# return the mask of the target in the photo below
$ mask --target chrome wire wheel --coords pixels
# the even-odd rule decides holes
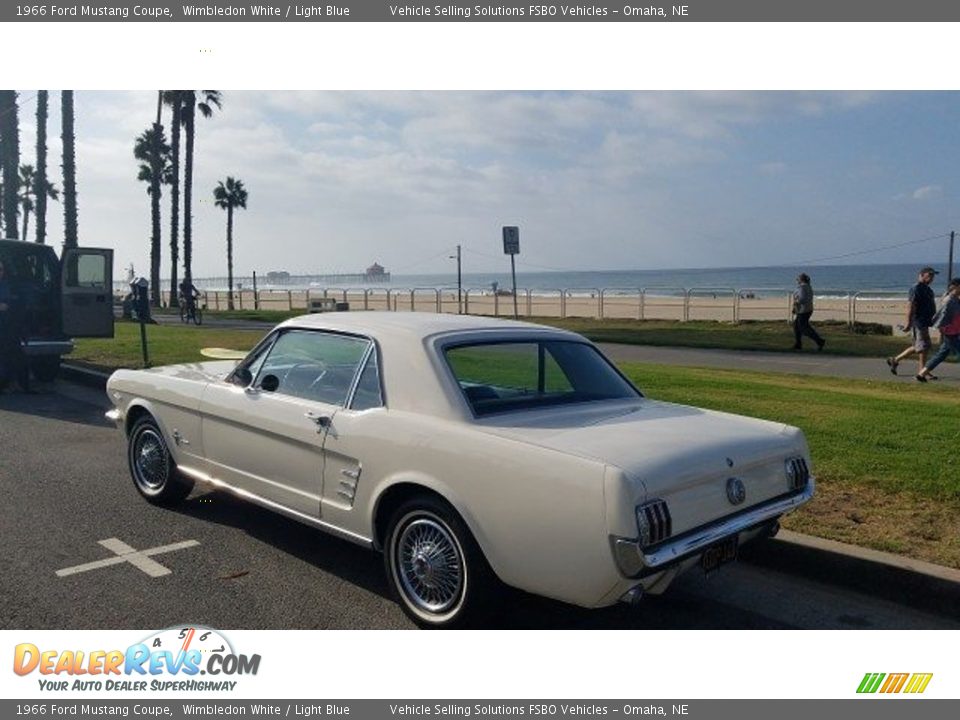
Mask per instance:
[[[408,515],[400,522],[391,551],[394,555],[394,571],[404,600],[416,614],[431,622],[441,622],[456,614],[463,602],[467,581],[467,573],[463,550],[455,534],[442,519],[426,511],[417,511]]]
[[[131,446],[131,466],[133,470],[134,478],[140,488],[147,494],[154,494],[161,491],[169,478],[170,468],[170,459],[165,443],[157,430],[149,425],[140,429]]]

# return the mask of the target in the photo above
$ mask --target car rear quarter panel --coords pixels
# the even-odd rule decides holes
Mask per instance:
[[[373,479],[358,495],[357,504],[372,527],[379,499],[389,488],[400,483],[415,483],[430,489],[447,499],[465,520],[498,577],[509,585],[572,603],[588,606],[598,601],[616,581],[605,520],[603,464],[482,432],[468,425],[411,413],[385,412],[375,416],[366,431],[373,447],[364,462],[364,475]]]

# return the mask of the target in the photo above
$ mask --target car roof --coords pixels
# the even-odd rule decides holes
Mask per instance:
[[[280,327],[292,327],[330,330],[370,336],[380,341],[399,340],[420,340],[445,334],[492,331],[521,331],[554,334],[572,339],[583,339],[573,333],[553,327],[525,322],[481,316],[399,311],[350,311],[318,313],[295,317],[282,323]]]
[[[319,313],[293,318],[281,324],[279,328],[321,330],[361,335],[372,338],[379,345],[381,354],[379,367],[388,407],[451,419],[470,420],[472,416],[463,398],[459,387],[440,356],[433,348],[435,343],[483,340],[499,341],[535,337],[586,342],[582,337],[569,331],[531,323],[477,316],[399,311],[349,311]]]

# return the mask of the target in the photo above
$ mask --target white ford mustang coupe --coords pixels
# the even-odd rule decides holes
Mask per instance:
[[[736,557],[739,543],[776,533],[779,517],[811,499],[814,489],[807,446],[801,430],[781,424],[646,399],[589,341],[571,332],[531,324],[478,317],[416,313],[354,312],[297,317],[276,327],[241,361],[216,361],[113,373],[106,390],[115,407],[108,415],[127,435],[129,467],[135,487],[149,501],[166,505],[184,499],[196,481],[211,485],[346,539],[383,552],[388,583],[406,614],[428,628],[462,625],[483,613],[498,582],[584,607],[600,607],[663,591],[679,572],[698,564],[707,572]]]

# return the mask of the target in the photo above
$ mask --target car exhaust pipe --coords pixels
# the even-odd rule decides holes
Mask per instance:
[[[768,526],[767,533],[768,538],[773,538],[779,533],[780,529],[780,525],[779,521],[775,520]]]

